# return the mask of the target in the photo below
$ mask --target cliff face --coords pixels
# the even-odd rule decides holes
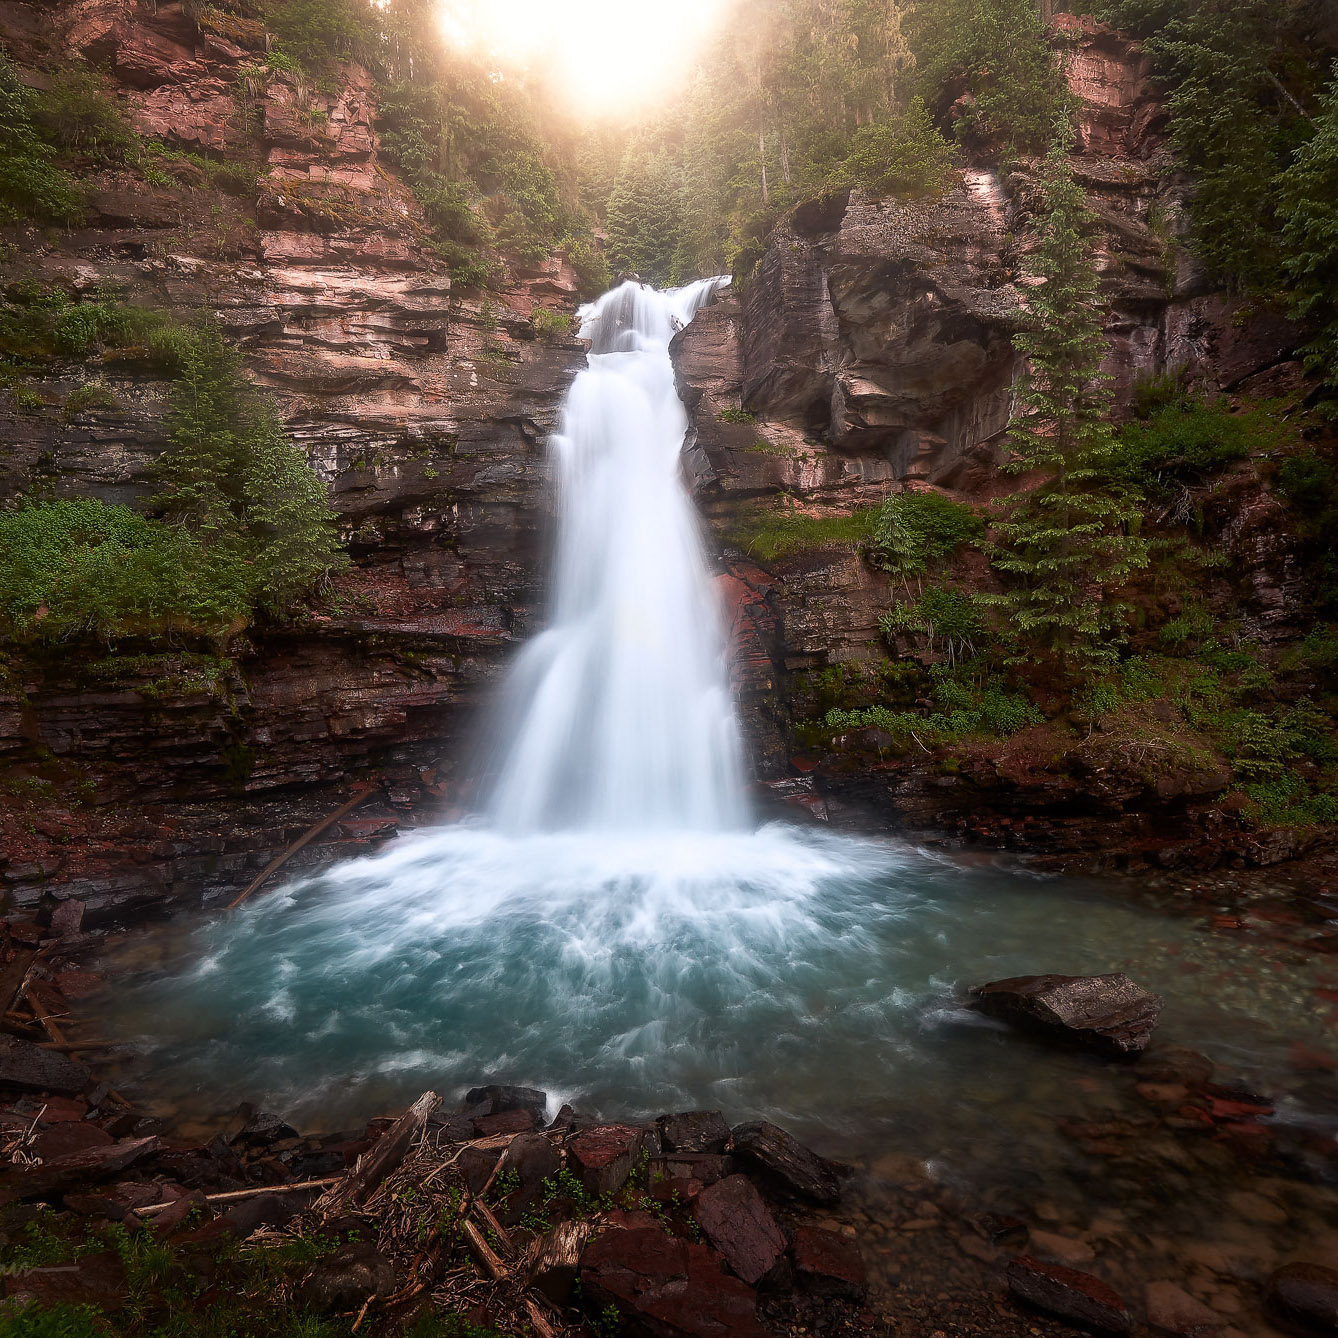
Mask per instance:
[[[542,587],[544,441],[584,347],[574,339],[536,340],[528,316],[535,306],[574,308],[573,276],[556,260],[490,297],[453,290],[410,195],[381,162],[370,78],[347,66],[321,90],[263,68],[262,34],[239,21],[230,34],[197,30],[180,5],[142,0],[77,0],[53,6],[0,5],[0,34],[19,59],[79,55],[110,71],[136,130],[184,153],[162,158],[166,184],[151,184],[135,171],[105,172],[88,184],[92,215],[82,228],[17,235],[12,263],[44,284],[83,294],[113,284],[131,301],[175,310],[215,309],[329,488],[355,561],[318,617],[253,640],[234,668],[201,667],[194,657],[107,658],[52,654],[14,664],[0,704],[0,754],[19,789],[76,783],[91,801],[57,819],[50,837],[17,815],[0,878],[12,897],[32,902],[54,883],[101,901],[235,885],[297,821],[338,801],[301,788],[384,775],[398,801],[438,808],[450,801],[450,764],[464,755],[463,725],[530,618]],[[39,390],[48,407],[33,413],[0,397],[0,498],[39,493],[129,502],[150,492],[168,386],[143,359],[56,365]],[[60,411],[74,390],[97,384],[101,407]]]
[[[676,368],[694,430],[688,465],[702,508],[724,539],[727,596],[733,601],[746,722],[762,776],[786,792],[810,791],[813,767],[830,802],[854,796],[876,823],[953,828],[1024,846],[1020,815],[1045,816],[1048,840],[1081,852],[1204,849],[1203,825],[1178,810],[1221,792],[1223,771],[1179,777],[1167,794],[1110,760],[1050,738],[968,759],[961,775],[879,755],[802,757],[793,726],[821,712],[812,689],[816,676],[867,672],[887,657],[877,622],[893,598],[889,582],[848,545],[818,545],[766,564],[742,556],[729,540],[751,508],[785,497],[809,516],[844,515],[874,505],[907,484],[932,486],[980,504],[1017,486],[998,473],[999,444],[1008,421],[1021,305],[1020,263],[1036,239],[1031,220],[1038,194],[1034,167],[1023,164],[1006,175],[968,167],[945,195],[927,200],[871,200],[855,194],[800,207],[777,232],[744,293],[706,308],[675,342]],[[1174,367],[1204,390],[1263,396],[1294,392],[1302,383],[1294,329],[1277,312],[1243,305],[1215,288],[1176,240],[1188,183],[1170,171],[1160,133],[1164,120],[1139,46],[1092,20],[1058,16],[1056,38],[1083,109],[1073,165],[1099,223],[1095,259],[1109,306],[1107,369],[1123,412],[1140,377]],[[1266,642],[1289,634],[1297,603],[1297,555],[1280,507],[1255,474],[1241,472],[1209,515],[1207,533],[1230,557],[1221,587],[1249,634]],[[1074,819],[1068,836],[1056,835],[1055,815]]]

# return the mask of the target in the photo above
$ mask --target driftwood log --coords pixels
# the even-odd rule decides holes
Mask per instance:
[[[413,1143],[423,1131],[428,1119],[440,1105],[441,1099],[434,1091],[424,1093],[358,1161],[346,1175],[317,1200],[312,1210],[318,1219],[329,1220],[365,1203],[384,1180],[400,1166]]]

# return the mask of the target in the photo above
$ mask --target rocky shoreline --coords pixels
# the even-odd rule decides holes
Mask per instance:
[[[0,970],[7,1011],[0,1043],[1,1214],[8,1306],[90,1305],[108,1317],[186,1304],[197,1318],[237,1304],[268,1334],[305,1314],[370,1333],[418,1332],[422,1312],[508,1333],[730,1337],[769,1334],[1034,1335],[1082,1331],[1260,1338],[1284,1331],[1338,1332],[1338,1235],[1332,1227],[1338,1166],[1331,1131],[1298,1120],[1290,1094],[1252,1091],[1196,1053],[1153,1036],[1162,1001],[1123,977],[1034,977],[989,983],[963,1001],[1017,1030],[1007,1043],[1073,1053],[1075,1081],[1107,1114],[1099,1120],[1039,1110],[1095,1171],[1084,1221],[1044,1177],[1020,1200],[1015,1166],[1004,1190],[878,1147],[852,1166],[823,1157],[771,1122],[731,1123],[717,1110],[614,1122],[565,1107],[553,1118],[544,1092],[493,1083],[471,1089],[456,1106],[428,1092],[407,1114],[339,1132],[305,1136],[277,1115],[245,1104],[206,1127],[155,1117],[115,1090],[100,1069],[100,1042],[72,1002],[98,985],[85,956],[101,935],[77,929],[69,902],[51,925],[10,918]],[[1225,1205],[1221,1220],[1189,1236],[1178,1214],[1200,1193]],[[1292,1057],[1322,1093],[1335,1062],[1317,1051]],[[174,1282],[145,1282],[137,1260],[152,1249]],[[1259,923],[1299,940],[1264,907]]]

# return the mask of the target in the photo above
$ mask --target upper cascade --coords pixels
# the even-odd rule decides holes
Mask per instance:
[[[693,507],[681,480],[678,464],[688,420],[676,391],[668,346],[673,336],[727,279],[712,278],[664,293],[628,280],[581,311],[581,332],[592,344],[587,367],[572,383],[551,449],[557,476],[559,528],[547,628],[522,651],[505,687],[498,741],[497,778],[486,809],[495,826],[518,833],[554,830],[734,831],[748,824],[739,733],[731,699],[725,634]]]

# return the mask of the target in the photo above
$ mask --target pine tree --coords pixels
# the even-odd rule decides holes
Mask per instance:
[[[1318,375],[1331,400],[1338,400],[1338,65],[1334,66],[1334,80],[1325,94],[1313,138],[1298,151],[1292,164],[1279,178],[1279,194],[1287,219],[1283,234],[1286,251],[1285,269],[1292,286],[1292,314],[1308,323],[1314,333],[1304,349],[1308,370]]]
[[[1004,593],[993,598],[1024,645],[1056,654],[1073,669],[1115,657],[1124,607],[1110,594],[1134,569],[1147,565],[1146,544],[1133,533],[1140,519],[1136,495],[1112,476],[1116,439],[1110,419],[1112,397],[1100,365],[1105,349],[1099,282],[1084,231],[1090,220],[1082,189],[1074,179],[1066,152],[1072,135],[1066,128],[1045,159],[1041,178],[1044,206],[1038,225],[1042,240],[1025,267],[1030,280],[1025,328],[1013,341],[1022,364],[1015,411],[1005,443],[1012,456],[1003,468],[1016,475],[1042,475],[1041,482],[1006,499],[993,554],[994,565],[1008,583]]]
[[[238,354],[211,320],[186,333],[180,344],[180,368],[166,422],[171,444],[156,464],[162,490],[153,505],[200,540],[219,572],[245,568],[253,602],[277,614],[346,560],[338,546],[325,489],[302,453],[285,435],[272,403],[247,380]]]

